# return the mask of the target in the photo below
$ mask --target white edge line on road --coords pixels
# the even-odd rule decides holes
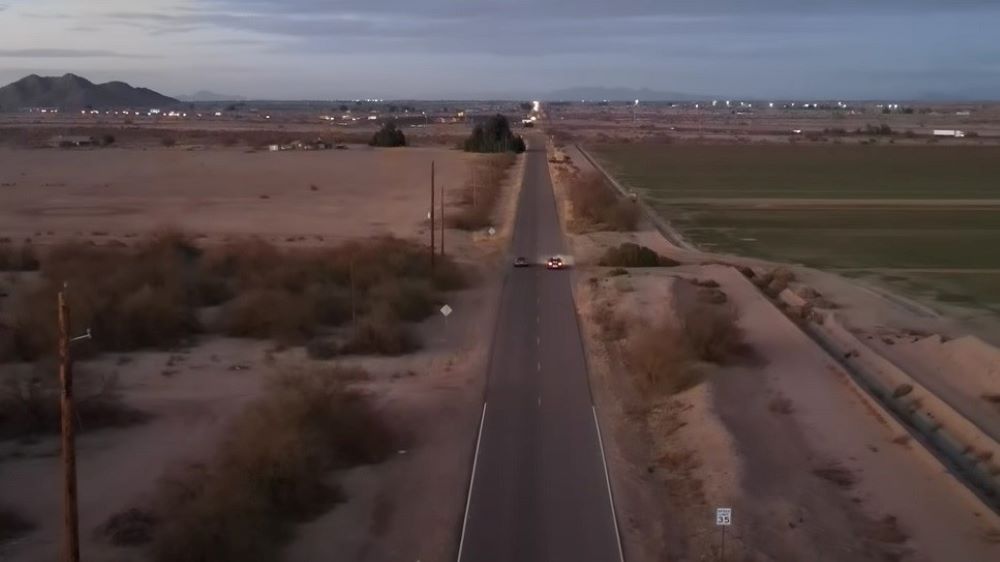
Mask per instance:
[[[465,534],[468,522],[468,519],[478,460],[479,453],[486,412],[487,402],[484,402],[474,456],[465,510],[458,553],[457,561],[461,562],[463,551]]]
[[[620,562],[624,562],[624,557],[622,543],[614,501],[607,464],[604,448],[600,425],[596,411],[596,406],[592,406],[593,417],[598,437],[608,494],[609,502],[611,509],[611,514],[614,525],[616,536]]]

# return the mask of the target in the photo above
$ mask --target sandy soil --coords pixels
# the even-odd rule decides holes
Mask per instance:
[[[480,272],[484,285],[451,295],[454,312],[446,321],[437,315],[418,326],[426,349],[400,358],[353,358],[347,362],[366,368],[373,377],[365,384],[388,419],[404,432],[406,445],[392,461],[340,475],[348,500],[320,518],[301,526],[287,550],[287,560],[449,560],[454,556],[481,402],[486,357],[498,298],[498,286],[490,280],[508,239],[523,168],[521,159],[510,174],[498,214],[499,233],[494,237],[448,230],[449,251]],[[53,189],[65,190],[66,196],[31,198],[18,185],[19,195],[6,199],[45,210],[60,206],[77,211],[93,206],[115,206],[143,178],[155,186],[146,197],[133,196],[134,212],[106,217],[69,217],[87,231],[103,227],[114,233],[147,231],[180,191],[182,198],[210,197],[226,202],[223,206],[181,215],[183,227],[201,226],[217,236],[236,234],[319,233],[326,241],[390,231],[405,237],[426,232],[423,218],[412,211],[424,207],[422,183],[431,158],[437,162],[439,181],[459,186],[473,157],[447,151],[409,149],[397,151],[354,151],[347,153],[244,154],[237,151],[120,153],[121,160],[148,158],[147,164],[177,158],[186,175],[156,184],[140,164],[124,164],[118,171],[96,170],[85,179]],[[188,349],[103,356],[81,366],[117,375],[125,402],[153,415],[152,421],[135,427],[84,433],[78,445],[82,549],[86,560],[141,561],[143,552],[107,546],[92,531],[110,515],[145,501],[164,472],[208,456],[235,412],[258,393],[264,376],[278,369],[322,365],[306,358],[302,348],[279,351],[269,342],[210,338]],[[40,526],[23,539],[0,546],[0,560],[50,561],[57,555],[60,506],[57,439],[47,438],[35,443],[0,442],[0,503],[7,504]],[[107,158],[116,152],[9,151],[1,154],[38,182],[72,180],[70,173],[44,171],[56,156],[74,159]],[[6,205],[0,205],[2,236],[40,228],[53,229],[53,237],[74,234],[61,216],[41,227]],[[287,185],[274,179],[285,173],[304,185],[294,191],[275,188],[269,201],[248,196],[243,180],[260,188]],[[255,161],[256,173],[241,171],[239,164],[275,156],[285,163]],[[307,184],[329,178],[315,194]],[[94,184],[111,181],[111,188],[94,188]],[[201,178],[200,168],[215,179]]]
[[[0,227],[4,236],[44,242],[79,237],[127,237],[161,228],[175,228],[216,239],[234,235],[256,235],[277,241],[306,236],[302,243],[386,233],[412,237],[420,231],[428,203],[431,161],[435,162],[438,185],[456,189],[465,182],[467,166],[478,157],[453,150],[425,148],[381,149],[354,147],[347,151],[281,152],[249,152],[237,149],[187,150],[178,147],[141,150],[121,149],[66,150],[50,149],[0,149]]]
[[[623,373],[620,345],[602,341],[591,320],[587,335],[602,414],[615,429],[613,463],[620,506],[633,559],[656,560],[655,552],[670,552],[676,560],[696,560],[718,555],[719,537],[711,515],[714,507],[733,506],[737,518],[728,535],[730,557],[757,560],[882,560],[894,555],[909,560],[988,560],[1000,554],[1000,546],[991,539],[1000,528],[1000,519],[981,505],[937,463],[911,448],[905,432],[859,398],[844,371],[734,270],[722,266],[692,267],[673,272],[634,273],[628,278],[600,278],[596,284],[582,280],[577,289],[583,318],[592,319],[595,308],[612,305],[631,331],[681,303],[695,301],[691,286],[674,280],[674,276],[716,280],[739,310],[748,341],[759,357],[756,363],[720,368],[711,373],[708,383],[672,397],[639,396]],[[833,483],[821,476],[831,470],[848,475],[849,482]],[[661,491],[658,505],[642,495]]]
[[[719,542],[712,511],[717,506],[733,506],[736,520],[727,537],[727,556],[742,560],[991,560],[1000,554],[1000,519],[980,503],[919,445],[912,444],[904,429],[870,405],[838,365],[732,267],[700,265],[715,259],[676,249],[646,225],[638,233],[592,233],[570,236],[578,268],[577,301],[581,309],[602,421],[613,428],[610,461],[631,560],[660,560],[664,551],[677,560],[715,559]],[[676,277],[716,279],[736,309],[758,361],[716,369],[707,383],[671,398],[642,396],[622,380],[627,369],[615,344],[602,339],[591,313],[604,306],[625,317],[628,331],[648,320],[648,314],[666,314],[672,304],[693,301]],[[628,240],[639,242],[693,265],[608,279],[602,269],[589,266],[606,247]],[[858,301],[859,324],[906,320],[927,326],[927,319],[875,292],[853,288],[830,292],[850,317],[850,297],[856,292],[878,301],[877,308]],[[557,192],[564,215],[569,212],[564,174],[554,171]],[[830,475],[847,475],[838,485]],[[949,329],[943,318],[934,328]]]

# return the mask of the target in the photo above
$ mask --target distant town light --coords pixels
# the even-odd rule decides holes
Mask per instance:
[[[538,112],[540,111],[540,102],[536,100],[532,102],[533,110],[531,111]]]

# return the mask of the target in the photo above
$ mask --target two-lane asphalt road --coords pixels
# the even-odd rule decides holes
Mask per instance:
[[[543,136],[530,137],[525,171],[512,240],[511,255],[524,256],[535,263],[534,267],[511,269],[505,282],[489,371],[487,390],[458,557],[461,562],[619,562],[622,556],[599,430],[588,384],[586,364],[571,291],[569,271],[546,271],[543,261],[550,255],[563,254],[565,249],[548,169]]]

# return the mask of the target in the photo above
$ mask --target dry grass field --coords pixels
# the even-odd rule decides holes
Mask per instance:
[[[38,150],[0,149],[0,235],[14,239],[33,238],[37,243],[65,239],[127,237],[169,227],[209,238],[254,234],[280,243],[291,237],[347,238],[382,233],[408,237],[417,234],[429,205],[430,166],[435,162],[438,185],[459,186],[465,182],[468,164],[478,156],[443,149],[421,148],[377,150],[353,145],[349,150],[302,152],[248,152],[238,149],[188,150],[183,148]]]

